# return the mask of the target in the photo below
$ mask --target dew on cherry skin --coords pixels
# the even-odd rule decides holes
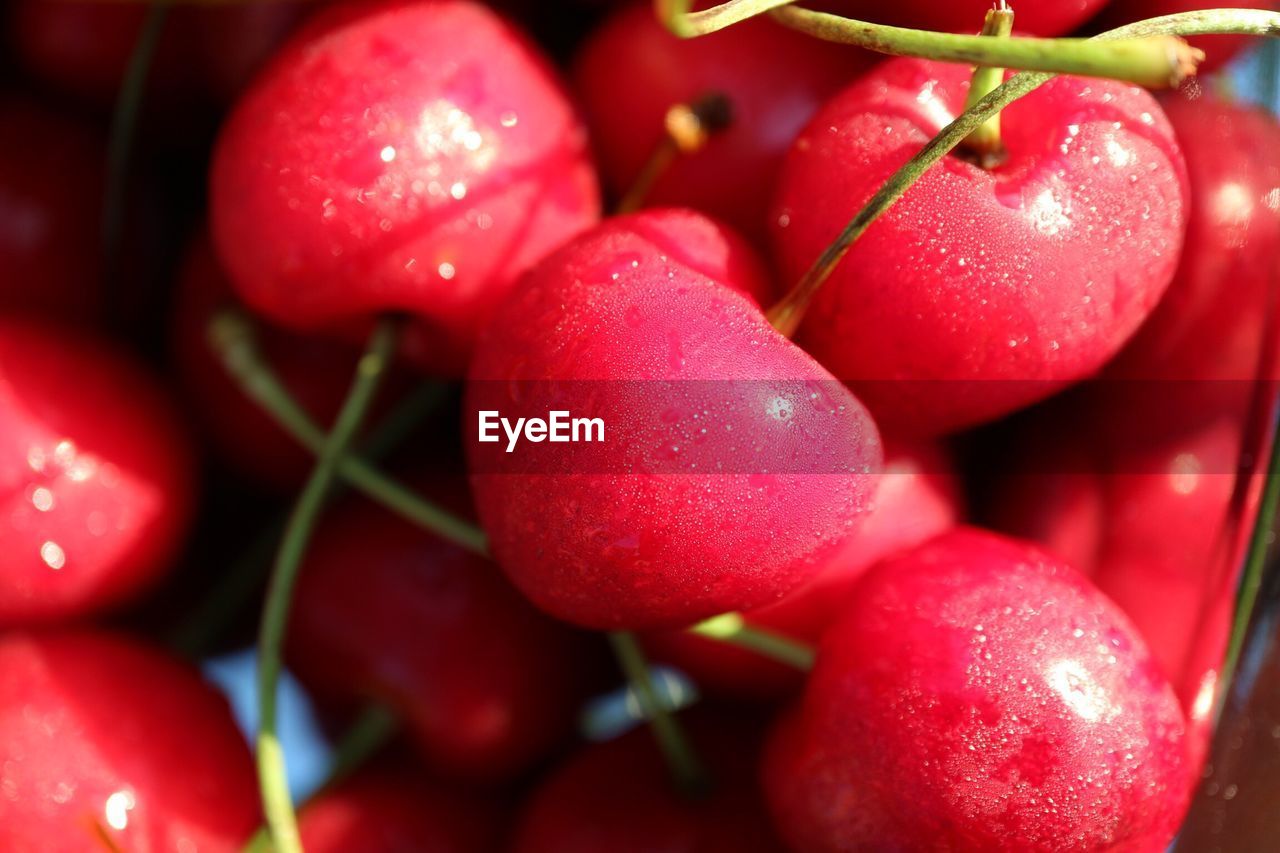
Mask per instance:
[[[0,547],[12,556],[0,590],[0,620],[17,625],[100,611],[133,596],[165,571],[187,525],[193,494],[193,453],[171,404],[139,366],[107,344],[81,331],[69,336],[63,328],[8,317],[0,325],[0,407],[9,413],[0,425]]]
[[[910,849],[941,844],[958,849],[1010,849],[1009,838],[1030,846],[1045,844],[1088,850],[1125,842],[1137,849],[1160,849],[1174,833],[1187,792],[1181,772],[1183,723],[1170,690],[1114,606],[1073,572],[1024,544],[962,529],[873,569],[843,618],[827,635],[798,716],[779,730],[765,773],[776,818],[802,849],[848,849],[862,843],[895,843]],[[849,808],[829,809],[831,802],[846,802]]]
[[[913,432],[946,432],[1017,408],[1065,383],[1091,375],[1124,343],[1154,306],[1172,274],[1181,240],[1185,189],[1181,157],[1167,122],[1144,123],[1137,113],[1160,115],[1153,100],[1130,87],[1064,78],[1013,105],[1005,114],[1004,135],[1011,158],[989,173],[952,155],[921,178],[924,183],[895,206],[856,244],[819,293],[796,339],[832,371],[867,396],[873,413],[888,427]],[[925,142],[962,102],[969,75],[961,69],[913,60],[890,60],[833,99],[804,131],[786,160],[775,200],[774,251],[787,280],[800,276],[881,182]],[[1135,185],[1127,178],[1135,167],[1159,167],[1159,175]],[[1080,299],[1089,282],[1105,282],[1104,302]],[[1014,359],[993,348],[1012,339],[1022,342]],[[1125,275],[1125,269],[1142,269],[1143,276]],[[990,378],[1031,381],[983,383]],[[927,384],[900,380],[956,380]],[[973,351],[977,339],[990,349]],[[787,228],[776,224],[785,212]]]
[[[224,701],[196,672],[150,648],[108,633],[65,629],[36,632],[10,631],[0,643],[0,660],[5,676],[0,682],[0,725],[6,733],[0,744],[0,814],[7,849],[81,850],[93,846],[96,833],[106,834],[116,849],[149,850],[234,849],[261,819],[254,791],[253,761]]]
[[[409,357],[427,369],[454,374],[466,360],[474,335],[502,294],[538,257],[598,218],[598,194],[587,157],[585,134],[546,62],[523,35],[482,5],[464,0],[418,2],[401,0],[328,11],[297,35],[236,108],[218,143],[211,182],[213,231],[240,296],[277,322],[306,330],[328,329],[392,309],[420,317],[404,349]]]
[[[730,287],[756,293],[756,264],[744,243],[698,215],[681,211],[652,211],[612,222],[570,244],[540,266],[503,309],[503,333],[488,338],[470,382],[468,408],[510,410],[511,402],[494,398],[515,379],[537,378],[596,390],[612,438],[596,458],[605,474],[597,477],[570,463],[565,476],[508,477],[500,473],[510,457],[485,458],[486,445],[468,442],[478,506],[501,566],[533,601],[557,615],[586,625],[688,620],[726,609],[742,595],[776,598],[770,577],[808,571],[847,531],[842,521],[866,510],[859,490],[864,468],[879,466],[859,404],[801,353],[787,346],[765,325],[760,309]],[[762,491],[749,481],[754,459],[767,460],[765,446],[793,468]],[[769,388],[795,393],[791,428],[778,430],[767,408]],[[796,449],[810,455],[832,435],[845,435],[849,442],[823,456],[832,473],[815,475],[820,461],[789,462]],[[824,382],[845,399],[843,410],[802,404],[813,384]],[[632,555],[599,552],[601,544],[639,534],[640,550]],[[770,532],[742,520],[743,513],[769,519]],[[812,513],[783,510],[818,498]],[[747,572],[736,560],[747,552],[755,559]],[[682,410],[704,412],[699,419],[672,416]],[[850,511],[837,520],[832,508],[843,505]],[[815,527],[825,532],[819,542],[808,535]],[[566,515],[560,503],[579,509]],[[754,381],[725,383],[735,376]],[[739,391],[725,398],[726,385]],[[646,596],[630,594],[644,585]]]

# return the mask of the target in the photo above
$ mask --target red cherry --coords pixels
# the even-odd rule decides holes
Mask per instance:
[[[354,849],[370,853],[400,853],[404,851],[428,851],[432,853],[478,853],[497,850],[498,827],[496,810],[485,803],[444,786],[430,783],[402,768],[377,768],[366,770],[332,788],[323,791],[305,805],[299,816],[299,830],[303,848],[311,853],[345,853]]]
[[[308,551],[294,601],[287,646],[289,665],[320,699],[343,706],[374,697],[396,708],[414,741],[434,764],[461,775],[487,778],[507,776],[526,768],[569,733],[584,686],[584,671],[589,669],[583,638],[539,614],[511,589],[493,565],[368,503],[346,505],[327,518]]]
[[[230,286],[203,234],[190,245],[180,278],[171,344],[183,377],[186,400],[199,416],[199,423],[221,456],[254,481],[285,493],[298,489],[313,466],[316,458],[276,424],[261,406],[244,394],[210,347],[207,326],[217,311],[234,303]],[[293,397],[320,424],[332,423],[347,393],[361,350],[345,343],[296,333],[262,322],[257,327],[257,342],[265,359]],[[403,387],[402,376],[390,374],[367,422],[377,424]]]
[[[0,99],[0,124],[6,129],[0,136],[0,312],[33,311],[58,318],[87,319],[96,315],[100,306],[100,256],[96,248],[102,243],[99,219],[104,157],[101,141],[91,129],[25,101]]]
[[[1208,0],[1110,0],[1097,22],[1097,29],[1107,29],[1160,16],[1220,7]],[[1204,36],[1187,39],[1191,44],[1205,52],[1206,58],[1199,66],[1199,73],[1204,74],[1219,68],[1255,40],[1245,36]],[[1276,10],[1277,4],[1272,0],[1246,0],[1230,4],[1230,8],[1248,8]]]
[[[1125,617],[1081,575],[1029,545],[970,528],[944,535],[908,554],[886,561],[868,574],[841,621],[825,636],[796,721],[782,729],[765,765],[766,791],[780,829],[796,849],[1101,850],[1162,851],[1175,832],[1188,795],[1183,759],[1183,719],[1171,690]]]
[[[768,325],[756,304],[733,287],[754,264],[740,243],[690,212],[657,211],[611,221],[562,248],[536,268],[502,307],[476,353],[466,404],[469,460],[479,513],[499,564],[534,603],[569,622],[597,628],[677,627],[725,611],[764,605],[814,575],[868,509],[881,459],[878,434],[861,404],[817,364]],[[603,443],[530,444],[508,454],[504,444],[477,442],[478,412],[495,411],[505,418],[545,417],[554,409],[605,421]]]
[[[985,13],[992,8],[992,0],[954,0],[944,3],[937,0],[899,0],[893,3],[883,3],[872,0],[824,0],[816,5],[857,19],[937,31],[973,33],[981,29]],[[1017,29],[1030,35],[1054,36],[1068,33],[1106,5],[1109,0],[1021,0],[1014,5]]]
[[[1003,111],[1002,132],[1009,159],[987,171],[953,153],[933,168],[854,245],[809,309],[798,341],[837,376],[852,383],[880,420],[909,432],[938,433],[981,422],[1020,408],[1094,372],[1120,348],[1158,301],[1173,273],[1181,244],[1186,194],[1185,168],[1173,134],[1157,103],[1143,90],[1116,83],[1060,77]],[[828,104],[796,142],[784,167],[775,208],[777,254],[787,280],[796,280],[879,186],[960,111],[968,88],[968,67],[908,59],[886,62]]]
[[[1130,379],[1213,380],[1251,380],[1257,375],[1263,338],[1274,319],[1268,300],[1275,280],[1275,257],[1280,251],[1280,163],[1271,155],[1280,145],[1280,125],[1264,111],[1231,103],[1195,89],[1165,98],[1163,104],[1185,156],[1191,192],[1186,239],[1175,278],[1160,305],[1107,372],[1109,377]]]
[[[0,624],[69,618],[100,611],[137,595],[170,566],[189,523],[194,497],[194,461],[187,437],[172,407],[150,376],[122,353],[72,327],[49,326],[11,318],[0,320],[0,550],[7,557],[0,578]]]
[[[70,94],[107,108],[114,105],[129,62],[144,26],[148,8],[144,4],[86,2],[82,0],[14,0],[7,12],[13,48],[26,71]],[[226,100],[237,93],[301,16],[307,5],[293,0],[279,2],[232,4],[206,8],[174,8],[166,21],[148,81],[148,96],[173,103],[199,97]]]
[[[670,107],[714,93],[727,96],[732,114],[730,127],[712,138],[700,152],[682,157],[672,164],[649,192],[647,201],[653,205],[688,205],[719,217],[750,235],[764,237],[769,195],[788,146],[821,104],[872,63],[872,54],[818,41],[767,21],[749,21],[709,36],[691,40],[676,39],[657,21],[651,2],[631,4],[611,17],[588,40],[577,57],[574,75],[601,160],[605,178],[615,194],[624,194],[661,141],[664,115]]]
[[[1224,653],[1245,537],[1256,512],[1261,477],[1255,474],[1242,506],[1234,504],[1239,458],[1258,451],[1245,446],[1257,374],[1276,376],[1276,354],[1265,350],[1273,283],[1274,255],[1280,247],[1280,213],[1275,202],[1280,170],[1266,152],[1280,142],[1280,128],[1265,114],[1208,97],[1176,97],[1168,100],[1168,111],[1185,151],[1192,191],[1186,247],[1169,293],[1132,342],[1108,368],[1103,382],[1050,409],[1031,430],[1021,455],[1041,467],[998,494],[996,514],[1005,528],[1041,541],[1065,557],[1067,548],[1088,547],[1097,582],[1132,618],[1176,689],[1199,737],[1191,743],[1197,760],[1209,733],[1217,675]],[[1076,492],[1076,504],[1093,506],[1087,535],[1072,507],[1046,497],[1066,489]]]
[[[844,610],[864,571],[881,559],[925,541],[956,524],[962,515],[960,485],[941,446],[923,443],[901,443],[886,440],[884,469],[877,485],[875,511],[862,522],[839,553],[822,570],[818,577],[777,603],[745,614],[747,624],[769,629],[804,642],[815,643]],[[773,697],[794,692],[803,684],[803,675],[793,667],[772,661],[758,654],[679,630],[647,634],[644,642],[656,659],[672,663],[693,677],[700,687],[751,697]]]
[[[0,843],[7,851],[81,851],[107,848],[142,852],[179,850],[238,851],[260,820],[253,763],[246,743],[237,729],[224,699],[194,672],[148,647],[107,634],[84,632],[12,633],[0,639],[0,764],[4,795],[0,797]]]
[[[649,731],[638,729],[614,741],[587,746],[550,775],[533,794],[519,820],[512,849],[516,853],[656,853],[660,851],[772,853],[781,849],[767,820],[753,770],[759,735],[736,720],[696,716],[683,720],[699,758],[706,764],[715,784],[709,797],[689,800],[674,792],[669,770]]]
[[[274,321],[300,330],[345,326],[379,312],[406,311],[424,321],[412,353],[430,369],[461,371],[478,327],[521,272],[598,217],[598,199],[584,132],[549,65],[522,34],[480,4],[458,0],[396,1],[340,7],[312,22],[283,49],[234,110],[217,143],[211,180],[214,243],[242,299]]]

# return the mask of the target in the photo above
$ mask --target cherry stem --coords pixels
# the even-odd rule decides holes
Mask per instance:
[[[220,577],[218,584],[202,598],[195,612],[183,621],[169,641],[169,646],[187,657],[197,657],[211,646],[226,629],[233,616],[247,605],[267,574],[277,544],[284,528],[286,516],[282,514],[266,525],[250,545]],[[419,426],[427,414],[437,409],[443,397],[443,386],[435,382],[422,384],[401,401],[387,418],[379,424],[361,450],[367,460],[378,460],[397,447]],[[339,496],[341,489],[335,488],[330,495],[331,500]]]
[[[314,796],[318,796],[341,782],[388,743],[398,728],[398,722],[394,714],[383,705],[369,705],[360,715],[334,747],[333,758],[328,775]],[[265,826],[259,828],[245,845],[243,853],[268,853],[272,850],[270,829]]]
[[[270,580],[263,611],[258,646],[258,693],[259,731],[257,739],[258,774],[265,815],[274,847],[282,853],[302,853],[296,817],[287,783],[284,754],[277,735],[277,686],[282,667],[282,647],[296,578],[308,544],[329,491],[338,474],[339,463],[358,430],[376,394],[378,387],[395,350],[399,327],[398,317],[380,319],[358,364],[353,382],[328,436],[323,440],[315,467],[299,495],[285,527]]]
[[[169,13],[170,2],[153,2],[149,7],[126,67],[110,124],[106,155],[107,166],[102,211],[102,247],[106,281],[114,286],[119,272],[125,201],[129,164],[147,81]],[[123,319],[113,315],[112,322]]]
[[[215,315],[209,327],[210,342],[228,371],[237,381],[243,391],[267,411],[285,431],[308,450],[318,455],[325,444],[325,433],[298,404],[266,362],[257,346],[252,324],[240,311],[228,310]],[[345,452],[337,462],[337,473],[348,485],[409,521],[471,552],[487,555],[486,537],[479,528],[420,498],[411,490],[381,473],[374,465],[357,455]]]
[[[732,120],[732,107],[727,97],[719,93],[709,93],[687,104],[677,104],[669,109],[664,118],[664,135],[615,209],[615,214],[631,213],[640,208],[656,183],[678,156],[693,154],[700,150],[711,136],[728,128]]]
[[[788,338],[795,333],[808,306],[827,278],[866,229],[897,202],[919,178],[979,127],[1010,104],[1033,91],[1056,75],[1048,73],[1023,72],[1011,78],[957,117],[882,185],[865,205],[826,248],[789,293],[767,313],[770,323]],[[1124,26],[1093,37],[1101,41],[1170,34],[1185,36],[1224,34],[1280,36],[1280,14],[1258,10],[1221,9],[1190,12],[1160,17]]]
[[[815,651],[811,646],[781,634],[751,625],[738,613],[725,613],[699,623],[688,629],[692,633],[710,639],[739,646],[805,672],[812,669],[815,658]]]
[[[1280,436],[1273,432],[1265,488],[1252,534],[1240,583],[1227,652],[1225,656],[1220,684],[1224,688],[1233,678],[1241,656],[1259,593],[1268,554],[1275,539],[1277,526],[1280,522]],[[1226,690],[1219,688],[1220,701],[1225,700]]]
[[[659,697],[648,665],[642,650],[634,635],[629,632],[611,632],[608,637],[616,658],[633,691],[650,726],[656,741],[672,773],[673,780],[681,793],[690,797],[700,797],[709,789],[709,778],[673,713]]]
[[[1178,38],[1161,34],[1104,44],[1088,39],[1011,38],[996,40],[977,36],[943,33],[878,24],[790,6],[791,0],[734,0],[701,12],[689,12],[691,3],[686,0],[655,0],[656,14],[674,35],[687,38],[711,33],[764,12],[783,25],[827,41],[853,45],[879,53],[988,66],[1117,79],[1152,88],[1174,87],[1194,72],[1203,54]]]
[[[692,38],[712,33],[774,9],[788,5],[796,0],[729,0],[704,11],[692,12],[693,0],[654,0],[654,11],[659,21],[674,35],[681,38]]]
[[[227,310],[215,315],[208,328],[210,343],[242,390],[263,407],[285,431],[311,451],[318,453],[327,446],[324,434],[297,403],[265,361],[256,343],[252,322],[239,311]],[[370,464],[346,452],[336,459],[336,471],[345,481],[371,499],[426,530],[482,556],[489,556],[483,531],[433,505],[387,477]],[[702,774],[690,772],[699,767],[687,746],[677,723],[657,699],[644,658],[632,636],[615,634],[610,636],[619,661],[654,726],[658,738],[678,780],[690,779],[690,790]]]
[[[985,168],[993,168],[1004,160],[1005,154],[1001,139],[1000,114],[996,113],[966,138],[963,145],[977,156],[980,164]],[[978,65],[974,70],[964,109],[971,108],[1003,82],[1005,68]],[[1004,0],[1000,0],[1000,7],[988,10],[981,33],[983,37],[1006,38],[1011,36],[1014,20],[1014,13]]]
[[[857,21],[826,13],[796,8],[781,8],[769,14],[780,23],[823,40],[862,47],[880,53],[986,66],[1121,80],[1149,88],[1174,88],[1194,73],[1204,54],[1175,36],[1139,37],[1108,43],[1076,38],[1049,39],[1021,37],[1000,39],[908,29]]]

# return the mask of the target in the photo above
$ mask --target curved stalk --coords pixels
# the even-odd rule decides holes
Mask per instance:
[[[1116,79],[1151,88],[1173,87],[1192,74],[1204,54],[1171,34],[1154,33],[1106,43],[1090,39],[1050,39],[1022,37],[994,40],[978,35],[943,33],[873,23],[791,6],[789,0],[733,0],[701,12],[690,12],[688,0],[656,0],[655,9],[661,21],[676,35],[687,38],[704,35],[764,13],[784,25],[823,40],[852,45],[879,53],[987,66]]]
[[[866,229],[897,202],[923,174],[983,124],[1010,104],[1033,91],[1055,75],[1046,73],[1024,72],[1011,78],[954,120],[891,177],[853,218],[832,243],[828,245],[787,296],[768,311],[769,321],[784,335],[790,336],[796,331],[808,306],[831,272]],[[1233,10],[1199,11],[1161,17],[1119,28],[1095,37],[1099,41],[1124,39],[1138,36],[1175,34],[1182,36],[1215,34],[1280,35],[1280,14],[1256,10]]]
[[[263,610],[258,647],[258,693],[259,729],[257,740],[257,766],[265,816],[275,848],[282,853],[302,853],[295,813],[286,778],[284,752],[277,736],[276,690],[282,667],[282,647],[296,578],[321,509],[337,473],[338,462],[359,429],[395,349],[398,321],[386,318],[377,326],[361,359],[347,397],[323,446],[315,467],[299,495],[282,535]]]

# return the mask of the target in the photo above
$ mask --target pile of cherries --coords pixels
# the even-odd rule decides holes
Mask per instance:
[[[296,529],[317,454],[348,483],[327,490],[288,600],[283,655],[336,741],[372,708],[392,720],[384,742],[296,807],[300,842],[307,851],[1162,851],[1177,833],[1208,750],[1242,561],[1260,500],[1277,367],[1276,257],[1280,256],[1280,126],[1268,115],[1218,94],[1212,75],[1158,96],[1126,83],[1061,75],[1002,111],[998,163],[957,149],[921,176],[832,269],[790,338],[770,313],[885,181],[964,110],[974,68],[822,42],[761,17],[694,40],[672,36],[648,1],[359,0],[174,6],[163,18],[143,4],[9,0],[0,81],[0,850],[217,851],[291,840],[267,829],[253,750],[195,661],[251,644],[281,527]],[[1018,33],[1058,37],[1212,4],[1180,0],[1019,0]],[[990,2],[826,0],[814,8],[923,30],[976,33]],[[479,442],[477,412],[532,418],[554,409],[602,419],[603,442]],[[376,359],[360,348],[377,328],[395,336],[394,356],[352,448],[339,458],[323,437]],[[610,650],[622,660],[631,731],[589,743],[579,734],[624,682]],[[1240,38],[1204,37],[1205,72],[1242,48]],[[120,148],[121,107],[142,95],[134,142]],[[693,141],[667,139],[674,117],[694,121]],[[639,184],[641,209],[603,215]],[[314,435],[278,419],[281,394]],[[140,90],[137,45],[156,47]]]

